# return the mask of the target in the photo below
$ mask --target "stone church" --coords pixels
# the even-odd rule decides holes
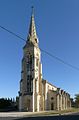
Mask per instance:
[[[34,12],[32,12],[30,23],[29,31],[26,43],[24,47],[23,48],[23,54],[22,65],[21,78],[20,83],[19,100],[19,111],[26,111],[35,112],[39,111],[54,110],[63,110],[67,109],[71,107],[70,95],[65,91],[58,88],[42,78],[42,72],[41,55],[41,51],[40,51],[38,43],[39,43],[36,31],[34,16]]]

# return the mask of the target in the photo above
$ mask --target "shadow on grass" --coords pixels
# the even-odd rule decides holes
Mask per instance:
[[[79,115],[62,115],[64,116],[58,115],[60,116],[49,116],[35,117],[28,117],[13,119],[16,120],[79,120]]]

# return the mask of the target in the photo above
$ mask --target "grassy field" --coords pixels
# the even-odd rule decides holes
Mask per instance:
[[[59,111],[53,111],[55,110],[50,111],[46,111],[34,112],[15,112],[17,111],[13,112],[0,112],[0,117],[33,117],[46,116],[54,116],[61,115],[65,115],[73,113],[75,113],[79,112],[79,109],[73,108],[71,108],[71,109]]]
[[[52,110],[54,111],[49,111],[37,112],[34,114],[39,115],[60,115],[73,113],[79,112],[79,109],[75,108],[70,108],[72,109],[64,110],[56,111]]]

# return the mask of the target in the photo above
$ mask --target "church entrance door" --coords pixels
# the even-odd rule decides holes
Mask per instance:
[[[54,110],[54,105],[55,104],[51,103],[51,110]]]

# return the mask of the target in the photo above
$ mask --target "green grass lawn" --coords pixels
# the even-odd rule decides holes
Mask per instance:
[[[79,112],[79,109],[77,108],[72,108],[70,109],[57,111],[52,110],[54,111],[46,111],[34,113],[37,115],[54,115],[57,114],[55,115],[59,114],[57,115],[61,114],[72,113]]]

